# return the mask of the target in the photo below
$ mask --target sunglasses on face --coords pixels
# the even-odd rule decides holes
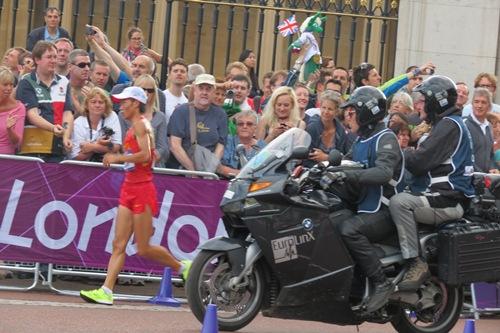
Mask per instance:
[[[156,89],[154,88],[141,88],[146,92],[151,94],[155,93]]]
[[[87,62],[81,62],[83,63],[73,64],[76,66],[82,69],[86,67],[89,67],[90,68],[91,63]]]
[[[254,123],[252,122],[237,122],[237,126],[240,127],[245,127],[243,126],[250,127],[254,126]]]

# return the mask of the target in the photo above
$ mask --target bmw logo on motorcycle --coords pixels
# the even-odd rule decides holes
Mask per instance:
[[[308,218],[307,218],[302,221],[302,225],[305,230],[308,231],[312,230],[313,226],[314,226],[312,220]]]

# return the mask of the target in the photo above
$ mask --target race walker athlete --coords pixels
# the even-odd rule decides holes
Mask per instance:
[[[124,89],[122,93],[111,96],[119,102],[124,118],[130,122],[131,126],[126,135],[124,142],[124,154],[106,154],[103,159],[104,166],[108,167],[114,163],[124,163],[125,177],[121,190],[116,224],[115,237],[113,241],[113,251],[108,266],[107,275],[103,286],[98,289],[87,291],[81,290],[80,295],[86,302],[113,305],[113,295],[112,291],[119,273],[124,264],[126,256],[125,250],[128,242],[133,233],[137,248],[138,255],[158,262],[174,269],[180,274],[182,279],[186,281],[191,262],[187,260],[178,261],[162,246],[148,244],[152,233],[152,217],[158,210],[156,191],[153,181],[154,141],[152,128],[150,124],[143,116],[147,99],[146,94],[142,88],[133,86]]]

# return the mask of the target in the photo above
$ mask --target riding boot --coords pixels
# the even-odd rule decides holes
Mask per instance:
[[[394,285],[390,282],[382,271],[378,271],[375,275],[371,277],[372,281],[374,284],[374,291],[370,297],[367,304],[367,312],[373,312],[379,309],[385,305],[388,301],[390,295],[394,289]]]
[[[408,270],[404,276],[402,280],[398,285],[398,289],[402,291],[416,291],[421,286],[423,282],[430,277],[430,272],[427,263],[418,257],[416,258],[412,258],[408,260]]]

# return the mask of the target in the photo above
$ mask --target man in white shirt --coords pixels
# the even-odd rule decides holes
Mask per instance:
[[[493,135],[491,126],[486,117],[487,113],[491,110],[492,102],[491,92],[484,88],[476,88],[474,91],[472,101],[472,114],[465,119],[465,124],[469,130],[472,139],[474,156],[474,171],[483,172],[489,172],[493,167]]]
[[[167,123],[168,124],[170,117],[178,105],[183,104],[188,102],[188,100],[182,91],[187,82],[188,65],[182,58],[178,58],[171,63],[169,67],[168,78],[170,83],[169,88],[164,91],[166,99],[165,112]]]

